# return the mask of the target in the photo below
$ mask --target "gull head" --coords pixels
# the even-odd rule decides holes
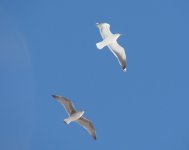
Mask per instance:
[[[123,35],[119,33],[118,33],[114,34],[119,37]]]
[[[115,34],[114,35],[116,40],[123,34],[117,33]]]
[[[82,117],[83,115],[86,111],[87,110],[82,110],[76,113],[80,114]]]
[[[87,110],[83,110],[78,113],[80,113],[80,117],[82,117],[86,111]]]

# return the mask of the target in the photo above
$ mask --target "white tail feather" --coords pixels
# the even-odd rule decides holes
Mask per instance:
[[[105,45],[101,42],[100,42],[96,44],[97,48],[100,49],[105,48],[103,47],[107,45]]]
[[[66,118],[68,119],[64,119],[64,121],[67,125],[68,124],[71,122],[70,119]]]

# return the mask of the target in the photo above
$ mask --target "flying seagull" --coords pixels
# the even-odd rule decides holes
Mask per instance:
[[[119,62],[122,67],[122,69],[125,73],[126,69],[126,56],[124,48],[120,46],[117,42],[117,39],[122,35],[118,33],[114,34],[112,34],[110,30],[110,24],[106,23],[96,23],[96,24],[100,31],[100,33],[103,39],[103,41],[97,43],[96,45],[98,49],[101,49],[105,47],[105,46],[109,46],[108,47],[114,55],[115,55]]]
[[[69,123],[74,121],[78,123],[86,129],[92,137],[96,140],[96,132],[94,127],[92,123],[93,122],[91,122],[84,117],[83,116],[84,112],[85,113],[84,109],[83,111],[76,111],[76,109],[74,107],[73,103],[68,99],[64,97],[55,95],[52,95],[52,97],[59,101],[64,107],[69,116],[68,118],[64,119],[64,121],[66,124],[70,124]]]

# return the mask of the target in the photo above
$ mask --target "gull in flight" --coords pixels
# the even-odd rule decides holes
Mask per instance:
[[[118,33],[114,34],[112,34],[110,30],[110,24],[106,23],[96,23],[96,24],[100,31],[100,33],[103,39],[103,41],[97,43],[96,45],[98,49],[101,49],[105,47],[105,46],[109,46],[108,47],[114,55],[115,55],[119,62],[122,67],[122,69],[125,73],[126,69],[126,56],[124,48],[120,46],[117,42],[117,39],[122,35]]]
[[[92,137],[96,140],[96,132],[94,127],[92,123],[93,122],[91,122],[84,117],[83,116],[84,112],[85,113],[84,109],[83,111],[76,111],[76,109],[74,107],[73,103],[68,99],[64,97],[55,95],[52,95],[52,97],[59,101],[64,107],[69,116],[68,118],[64,119],[64,121],[66,124],[70,124],[69,123],[74,121],[78,123],[86,129]]]

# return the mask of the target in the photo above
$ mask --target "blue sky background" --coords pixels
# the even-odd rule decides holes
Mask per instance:
[[[0,0],[0,103],[0,149],[5,150],[79,150],[83,149],[92,150],[106,149],[113,150],[189,150],[189,72],[188,68],[189,62],[188,58],[189,52],[189,2],[185,0],[161,0],[157,1],[151,0],[97,0],[93,1],[83,0],[77,1],[69,0],[35,0],[31,1],[23,0]],[[113,33],[123,33],[118,42],[126,49],[128,67],[126,74],[122,71],[116,59],[106,47],[101,52],[97,49],[95,43],[102,40],[95,22],[109,22]],[[62,95],[73,100],[75,106],[78,110],[87,109],[85,116],[93,121],[97,131],[97,141],[93,140],[81,126],[74,123],[67,126],[62,122],[67,115],[61,105],[52,98],[52,94]]]

